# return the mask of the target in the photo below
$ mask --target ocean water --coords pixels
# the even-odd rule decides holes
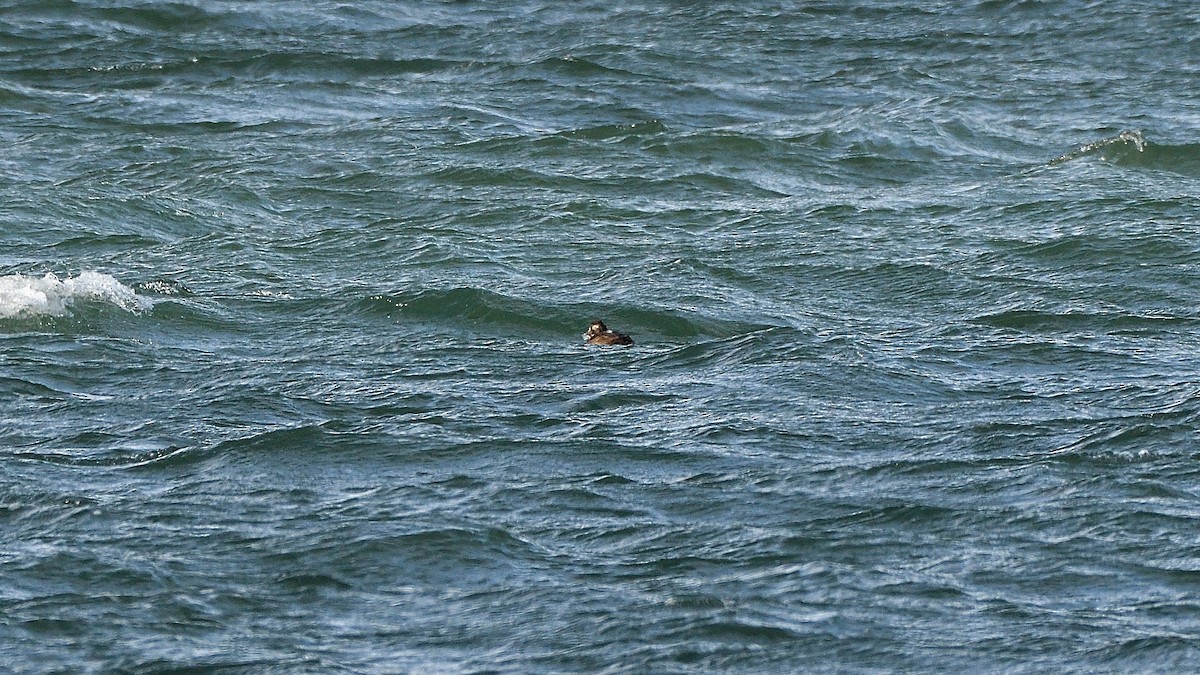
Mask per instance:
[[[13,0],[0,9],[0,665],[18,673],[787,672],[1175,672],[1200,670],[1200,218],[1200,8],[1177,2],[670,2],[343,2],[299,0]],[[594,317],[635,338],[631,348],[586,347],[579,336]]]

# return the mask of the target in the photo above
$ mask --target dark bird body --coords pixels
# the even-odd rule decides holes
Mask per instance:
[[[633,340],[628,335],[616,332],[610,329],[600,320],[596,320],[591,323],[588,331],[582,336],[587,344],[604,345],[622,345],[627,346],[633,344]]]

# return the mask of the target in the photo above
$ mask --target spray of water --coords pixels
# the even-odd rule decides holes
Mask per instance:
[[[111,303],[129,312],[142,312],[152,307],[153,302],[141,296],[109,275],[86,270],[77,276],[62,279],[51,273],[41,277],[17,274],[0,277],[0,319],[23,318],[42,316],[61,316],[69,313],[72,305],[78,301],[94,301]]]

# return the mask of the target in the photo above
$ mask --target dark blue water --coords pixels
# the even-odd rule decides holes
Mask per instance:
[[[963,3],[383,2],[50,0],[0,7],[0,663],[13,672],[515,672],[1184,672],[1200,660],[1200,107],[1200,10],[1182,3],[986,2]],[[580,336],[594,317],[635,338],[633,348],[585,346]]]

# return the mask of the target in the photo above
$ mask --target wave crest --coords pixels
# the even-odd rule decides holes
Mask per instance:
[[[1126,131],[1119,133],[1118,135],[1083,145],[1075,150],[1062,155],[1049,162],[1051,166],[1063,163],[1087,156],[1103,153],[1123,150],[1127,151],[1131,149],[1139,153],[1144,152],[1146,147],[1146,140],[1140,131]]]
[[[1149,141],[1140,131],[1123,131],[1117,135],[1086,144],[1049,162],[1048,167],[1087,157],[1093,157],[1124,167],[1162,171],[1193,177],[1200,177],[1200,144],[1193,143],[1175,144]]]
[[[152,301],[139,295],[131,288],[121,283],[110,275],[91,271],[84,271],[77,276],[61,279],[52,273],[39,277],[19,274],[0,277],[0,319],[25,318],[40,316],[62,316],[68,314],[72,305],[78,300],[90,300],[110,303],[130,312],[138,313],[150,309],[153,305]]]

